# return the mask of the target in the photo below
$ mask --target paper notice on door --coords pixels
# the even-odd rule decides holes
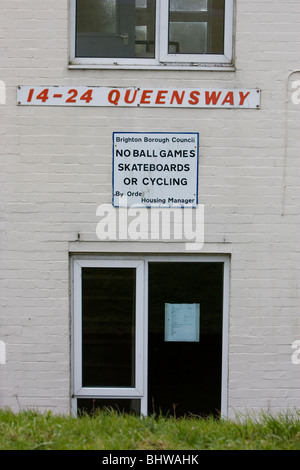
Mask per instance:
[[[171,304],[167,303],[165,306],[165,342],[200,342],[200,304]]]

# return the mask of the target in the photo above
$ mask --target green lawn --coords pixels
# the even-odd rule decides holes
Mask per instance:
[[[0,412],[0,450],[33,450],[37,449],[54,450],[300,450],[300,410],[296,411],[294,417],[284,415],[274,418],[266,414],[254,419],[244,418],[237,421],[189,418],[181,419],[157,417],[141,418],[129,415],[122,415],[109,411],[101,413],[94,417],[85,416],[77,419],[73,417],[57,416],[50,413],[42,414],[30,411],[17,414],[5,410]]]

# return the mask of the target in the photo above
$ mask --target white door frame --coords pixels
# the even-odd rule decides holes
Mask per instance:
[[[125,398],[129,397],[134,398],[143,396],[143,369],[144,365],[143,348],[143,333],[144,329],[143,320],[143,315],[138,315],[138,311],[143,311],[143,287],[144,265],[143,261],[116,260],[86,259],[74,260],[73,266],[74,282],[73,333],[73,395],[78,397],[116,398],[120,397]],[[82,382],[82,289],[81,281],[82,277],[82,267],[95,268],[136,268],[136,300],[135,357],[135,387],[126,387],[122,388],[112,387],[83,387]]]
[[[141,414],[147,416],[148,399],[147,395],[148,389],[148,265],[152,262],[202,262],[223,263],[224,267],[223,288],[223,324],[222,347],[222,374],[221,397],[221,417],[227,417],[228,413],[228,357],[229,347],[228,343],[229,325],[229,294],[230,260],[229,255],[204,255],[200,254],[192,255],[126,255],[93,255],[77,255],[71,257],[72,285],[72,403],[72,408],[75,414],[77,413],[77,398],[106,398],[141,399]],[[81,283],[81,271],[83,267],[101,267],[136,268],[136,366],[135,370],[136,376],[136,386],[132,388],[90,388],[82,387],[82,330],[81,326],[82,310]]]

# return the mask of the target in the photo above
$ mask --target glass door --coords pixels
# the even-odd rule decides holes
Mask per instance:
[[[102,400],[104,406],[110,404],[109,400],[118,399],[120,407],[138,409],[137,397],[143,397],[143,313],[144,309],[143,300],[143,280],[144,270],[142,261],[92,260],[74,260],[74,396],[81,400],[82,409],[89,409],[96,404],[100,405]]]
[[[191,414],[204,416],[211,415],[219,416],[222,408],[223,317],[224,262],[150,262],[148,274],[149,321],[148,342],[148,414],[164,414],[178,417]]]

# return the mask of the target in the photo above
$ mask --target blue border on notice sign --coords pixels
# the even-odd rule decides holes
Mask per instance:
[[[115,146],[115,135],[127,134],[134,135],[154,135],[152,134],[159,135],[192,135],[196,136],[197,144],[197,164],[196,187],[196,205],[190,206],[175,206],[177,208],[196,208],[198,205],[198,192],[199,170],[199,132],[127,132],[123,131],[119,132],[117,131],[112,133],[112,148],[113,152],[112,159],[112,203],[113,207],[119,208],[123,208],[123,206],[115,205],[114,200],[114,182],[115,184],[114,177],[114,168]],[[166,209],[174,206],[173,205],[149,206],[143,206],[145,205],[139,207],[152,208],[157,208]]]

